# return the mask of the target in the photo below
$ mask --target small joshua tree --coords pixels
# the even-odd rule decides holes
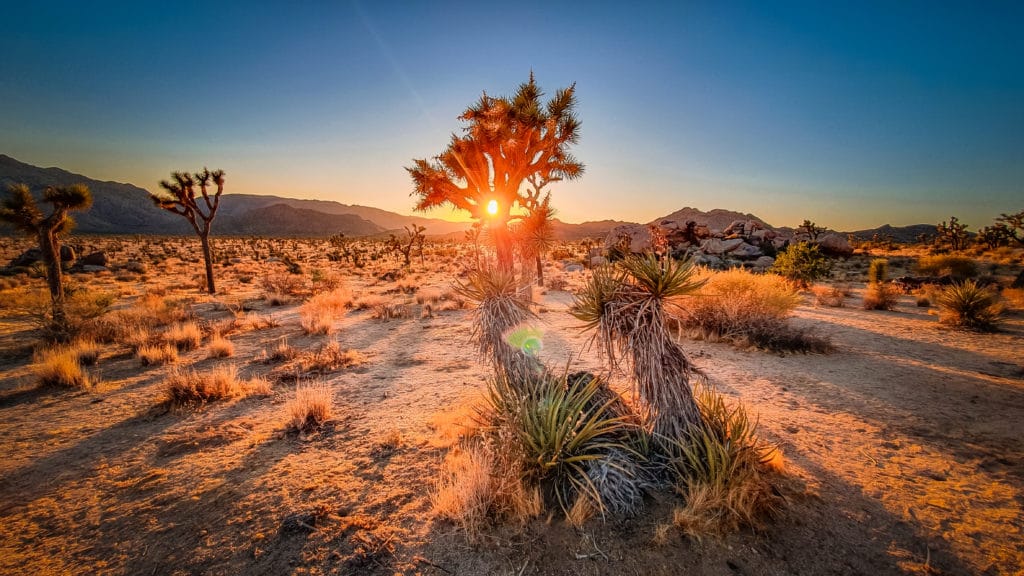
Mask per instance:
[[[595,330],[595,335],[613,366],[622,355],[627,357],[634,385],[634,394],[642,407],[645,419],[661,445],[670,451],[673,442],[686,438],[702,426],[701,414],[693,394],[691,380],[699,374],[671,333],[668,324],[671,314],[668,308],[670,299],[695,292],[704,282],[695,279],[691,263],[646,254],[628,256],[622,261],[620,270],[608,268],[597,269],[586,286],[577,294],[570,311],[576,318],[583,321],[585,329]]]
[[[944,221],[936,226],[937,235],[939,242],[947,244],[952,251],[960,251],[966,247],[969,239],[969,235],[967,231],[968,226],[959,222],[957,217],[952,216],[948,223]]]
[[[414,223],[409,226],[404,227],[406,234],[405,238],[399,238],[395,235],[391,234],[387,244],[390,249],[402,255],[404,260],[404,264],[407,268],[411,262],[411,254],[414,247],[419,249],[422,263],[424,237],[423,232],[427,229]]]
[[[212,222],[215,217],[224,186],[225,174],[222,170],[209,171],[205,167],[202,172],[191,174],[184,172],[172,172],[173,181],[161,181],[160,185],[165,191],[151,194],[151,198],[158,207],[182,216],[188,220],[200,239],[205,263],[207,292],[211,294],[215,293],[212,256],[209,236]],[[216,191],[211,194],[209,189],[212,184],[216,186]],[[197,200],[197,186],[201,197],[201,202]]]
[[[61,337],[67,334],[68,324],[64,307],[65,299],[60,256],[60,237],[68,232],[75,223],[67,213],[72,210],[84,210],[92,204],[91,193],[87,186],[81,184],[63,187],[48,187],[43,193],[43,201],[52,205],[53,211],[47,216],[43,216],[26,185],[20,184],[9,187],[10,196],[0,204],[0,220],[12,224],[27,235],[37,238],[47,272],[47,280],[52,302],[52,326],[54,335]]]
[[[1024,246],[1024,210],[1014,214],[1003,214],[998,218],[996,218],[997,226],[1005,226],[1008,235],[1020,246]],[[1012,284],[1012,288],[1024,288],[1024,269],[1018,275]]]
[[[805,233],[812,242],[817,240],[818,236],[825,231],[825,229],[816,225],[816,224],[808,219],[805,219],[798,228],[799,232]]]
[[[868,274],[868,285],[864,294],[863,306],[867,310],[894,310],[897,300],[897,296],[886,283],[888,261],[884,259],[875,259],[870,262]]]

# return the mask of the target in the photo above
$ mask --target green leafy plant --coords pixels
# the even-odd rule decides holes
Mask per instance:
[[[805,287],[817,280],[827,277],[831,270],[831,261],[821,253],[818,246],[807,242],[800,242],[789,246],[786,250],[778,254],[772,267],[771,271],[790,279]]]

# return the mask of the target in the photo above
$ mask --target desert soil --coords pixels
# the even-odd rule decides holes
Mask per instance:
[[[442,459],[484,388],[488,370],[469,343],[470,311],[449,310],[384,321],[363,310],[347,311],[330,336],[306,336],[299,325],[297,303],[274,308],[259,301],[259,289],[221,272],[228,295],[211,299],[186,286],[196,264],[170,262],[144,282],[104,277],[88,280],[92,289],[117,289],[127,302],[155,283],[194,299],[196,316],[211,323],[231,316],[222,300],[249,301],[278,326],[230,334],[236,349],[231,359],[208,359],[204,348],[183,355],[178,366],[236,365],[244,375],[264,374],[274,368],[255,361],[258,353],[284,339],[299,350],[314,350],[332,340],[364,354],[365,364],[320,375],[333,388],[335,415],[321,431],[307,436],[285,432],[284,404],[295,392],[291,380],[275,381],[272,395],[209,404],[198,410],[159,409],[167,366],[144,367],[125,349],[106,348],[95,370],[102,383],[86,392],[35,388],[26,357],[16,352],[32,334],[25,319],[5,318],[3,345],[11,350],[0,362],[0,570],[5,574],[553,574],[1020,574],[1024,569],[1024,436],[1024,315],[1011,315],[999,334],[952,332],[905,295],[894,312],[863,311],[855,294],[843,308],[817,307],[809,295],[793,320],[831,338],[837,351],[826,355],[781,355],[686,339],[683,346],[715,386],[759,414],[761,434],[783,446],[785,512],[762,529],[699,542],[674,533],[666,544],[654,544],[655,527],[668,522],[679,499],[669,493],[652,495],[639,519],[593,519],[577,530],[554,514],[523,527],[497,526],[472,543],[452,524],[432,518],[429,496]],[[600,371],[602,361],[566,310],[572,294],[551,290],[536,296],[547,361]],[[370,273],[345,277],[354,293],[410,299]],[[417,286],[447,288],[451,277],[444,268],[414,265]],[[572,287],[580,273],[561,273]]]

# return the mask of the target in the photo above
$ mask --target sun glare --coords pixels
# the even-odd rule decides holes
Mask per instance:
[[[498,205],[497,201],[492,199],[488,203],[486,209],[487,213],[491,215],[496,215],[498,211]]]

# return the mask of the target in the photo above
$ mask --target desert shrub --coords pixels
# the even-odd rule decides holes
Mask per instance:
[[[83,366],[93,366],[98,360],[101,353],[101,348],[99,344],[93,340],[89,339],[82,339],[71,343],[68,348],[74,356],[79,364]]]
[[[266,394],[270,392],[270,387],[266,380],[257,378],[246,381],[239,379],[236,366],[218,366],[206,372],[201,372],[194,370],[172,370],[164,380],[165,400],[169,405],[177,407],[201,405],[211,401],[243,397],[254,394]]]
[[[789,246],[786,250],[777,254],[775,262],[771,267],[771,271],[805,286],[817,280],[827,277],[831,270],[831,261],[821,253],[817,245],[806,242],[800,242]]]
[[[270,348],[264,350],[257,356],[256,360],[265,364],[267,364],[290,361],[299,355],[299,351],[288,344],[286,340],[283,339]]]
[[[370,310],[379,306],[385,305],[387,303],[387,299],[383,296],[378,294],[369,294],[355,299],[352,305],[355,310]]]
[[[175,345],[179,350],[184,351],[194,350],[200,347],[203,335],[201,328],[194,322],[184,322],[173,325],[164,332],[163,337],[165,342]]]
[[[868,282],[871,284],[879,284],[885,282],[887,278],[888,260],[879,258],[877,259],[873,259],[870,263],[868,273]]]
[[[627,440],[634,426],[627,417],[614,415],[610,409],[611,401],[599,404],[594,401],[606,385],[600,378],[592,377],[572,382],[566,377],[558,378],[542,375],[525,382],[512,383],[506,375],[500,373],[489,382],[487,399],[492,429],[502,450],[517,462],[523,478],[531,485],[538,485],[549,499],[555,501],[567,515],[578,497],[588,498],[601,512],[605,511],[605,499],[590,477],[589,462],[605,459],[611,450],[623,454],[635,454]]]
[[[306,287],[302,276],[288,273],[267,274],[261,278],[261,285],[268,298],[272,295],[278,295],[284,297],[293,297],[302,295],[306,293]]]
[[[89,388],[92,383],[88,372],[83,368],[78,351],[70,346],[56,346],[58,347],[43,350],[38,354],[32,369],[40,385],[68,388]]]
[[[490,444],[481,437],[474,437],[448,453],[442,465],[440,474],[430,495],[432,510],[437,517],[455,522],[467,535],[470,540],[475,540],[480,530],[490,518],[494,518],[521,523],[540,514],[543,508],[543,500],[538,486],[528,486],[521,477],[515,463],[506,458],[496,456]]]
[[[324,382],[296,385],[295,396],[284,405],[287,416],[287,429],[299,432],[309,432],[318,428],[331,417],[333,409],[333,398],[330,386]]]
[[[865,310],[893,310],[896,306],[898,299],[898,295],[890,286],[880,283],[872,283],[865,288],[862,305]]]
[[[781,352],[827,352],[831,348],[829,342],[807,330],[792,326],[787,320],[801,301],[800,295],[789,281],[775,274],[756,274],[740,268],[724,271],[701,270],[700,278],[704,283],[696,294],[673,300],[677,320],[692,337],[714,341],[725,341],[740,346],[752,346],[767,350]]]
[[[308,334],[329,334],[333,332],[335,320],[344,313],[345,306],[351,302],[351,298],[339,291],[317,294],[299,308],[300,323],[304,331]]]
[[[312,353],[304,355],[301,360],[301,366],[304,371],[328,372],[344,368],[358,366],[366,362],[365,356],[357,350],[345,349],[336,341],[331,341]]]
[[[815,297],[816,304],[821,306],[838,307],[843,307],[845,302],[845,295],[842,289],[832,286],[825,286],[819,285],[813,287],[812,291]]]
[[[234,355],[234,344],[228,339],[219,334],[215,334],[210,340],[208,344],[209,358],[222,358],[229,357]]]
[[[924,256],[918,261],[917,269],[920,274],[932,276],[938,276],[949,275],[959,279],[972,278],[978,276],[978,269],[975,261],[967,257],[950,255],[934,255],[932,256]]]
[[[941,323],[960,328],[983,331],[991,331],[995,329],[999,322],[1003,309],[998,293],[991,287],[982,287],[972,280],[968,280],[945,287],[937,294],[936,303],[940,311],[939,318]]]
[[[176,362],[178,359],[178,351],[176,347],[170,344],[159,344],[155,345],[143,345],[138,348],[136,352],[137,357],[143,366],[159,365]]]
[[[674,511],[674,524],[685,533],[697,538],[707,535],[720,536],[747,526],[759,526],[764,517],[775,512],[780,504],[769,479],[770,465],[780,462],[777,448],[759,439],[756,432],[757,424],[751,420],[741,404],[729,406],[722,396],[709,387],[701,386],[696,392],[704,423],[703,427],[678,443],[678,452],[673,464],[676,475],[676,489],[685,498],[685,506]]]

